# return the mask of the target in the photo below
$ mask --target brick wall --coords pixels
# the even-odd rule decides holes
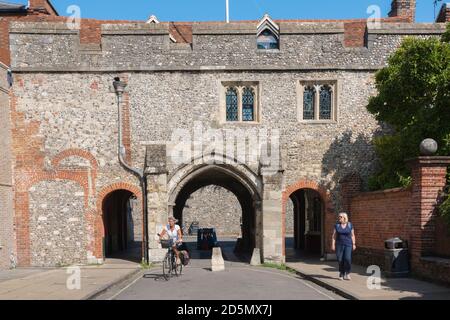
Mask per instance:
[[[347,47],[364,47],[366,44],[366,38],[367,24],[364,20],[363,22],[348,22],[344,24],[345,33],[344,34],[344,45]]]
[[[436,255],[437,255],[450,258],[450,228],[446,222],[442,218],[438,218],[436,221],[436,229],[435,227],[436,232],[435,236],[436,238],[435,251]]]
[[[351,203],[351,220],[355,228],[358,250],[355,254],[355,261],[362,264],[375,264],[383,266],[383,259],[384,241],[389,238],[398,237],[410,241],[409,229],[411,190],[397,189],[391,189],[382,191],[366,193],[362,193],[355,197]]]
[[[446,3],[444,3],[436,20],[438,22],[444,23],[445,22],[450,22],[450,4]]]
[[[355,254],[355,262],[364,265],[376,264],[383,268],[384,261],[384,240],[394,237],[398,237],[408,241],[411,260],[411,268],[414,275],[424,278],[450,284],[450,263],[438,257],[450,257],[450,230],[448,226],[437,214],[437,205],[441,191],[445,188],[447,168],[450,163],[450,157],[420,157],[408,162],[412,170],[412,186],[408,189],[395,189],[366,193],[361,193],[352,198],[350,205],[351,219],[355,227],[357,247]]]
[[[29,13],[40,14],[44,14],[57,15],[57,13],[55,9],[49,0],[30,0],[29,3]]]
[[[12,198],[12,183],[11,160],[11,140],[10,123],[9,100],[8,92],[9,88],[8,84],[6,82],[6,77],[7,67],[0,63],[0,148],[1,152],[0,153],[0,269],[10,267],[9,257],[12,251],[14,253],[14,236],[13,221]]]
[[[415,20],[416,8],[416,0],[393,0],[391,6],[391,10],[389,13],[389,17],[398,17],[406,19],[406,21],[410,22],[414,22]]]

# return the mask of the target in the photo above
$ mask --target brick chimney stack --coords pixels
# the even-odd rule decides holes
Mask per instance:
[[[389,17],[393,17],[400,18],[400,20],[407,22],[415,22],[416,8],[416,0],[392,0],[391,9],[389,13]]]
[[[437,18],[436,22],[444,23],[446,22],[450,22],[450,3],[444,3]]]
[[[28,10],[32,12],[32,13],[39,14],[58,15],[57,11],[55,9],[49,0],[29,0],[28,3],[29,3]]]

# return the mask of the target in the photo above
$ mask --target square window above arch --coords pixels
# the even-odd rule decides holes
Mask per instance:
[[[301,80],[297,82],[298,112],[298,121],[305,123],[330,123],[337,122],[338,118],[338,80]]]
[[[255,124],[260,122],[260,89],[259,82],[251,81],[224,81],[220,83],[220,95],[221,93],[220,102],[220,122],[230,124],[236,123],[243,124]]]

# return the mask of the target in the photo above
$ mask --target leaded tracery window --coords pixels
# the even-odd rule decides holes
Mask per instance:
[[[313,120],[315,117],[315,89],[309,86],[304,89],[303,100],[303,119],[306,120]]]
[[[239,121],[238,112],[238,94],[236,89],[234,88],[229,88],[226,93],[226,120],[229,121]]]
[[[331,122],[337,120],[337,100],[336,93],[337,81],[333,80],[327,81],[323,80],[317,81],[300,81],[299,94],[298,117],[299,121],[316,122]]]
[[[329,85],[325,85],[321,87],[320,92],[319,116],[320,121],[321,120],[329,120],[331,119],[332,107],[332,90]]]
[[[222,84],[221,107],[220,116],[221,122],[239,122],[252,124],[259,122],[259,83],[255,81],[224,81]]]
[[[243,91],[242,100],[242,121],[254,121],[255,119],[254,115],[255,107],[255,98],[253,89],[251,88],[246,87]]]

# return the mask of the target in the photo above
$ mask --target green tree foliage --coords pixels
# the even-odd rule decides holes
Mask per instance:
[[[378,174],[371,178],[370,185],[371,189],[382,189],[407,185],[410,181],[410,171],[403,160],[419,155],[419,143],[426,138],[433,138],[439,143],[438,155],[450,155],[450,24],[441,39],[435,37],[426,39],[411,37],[406,38],[400,47],[388,60],[388,66],[379,71],[376,75],[376,86],[378,90],[378,95],[370,99],[368,109],[377,119],[390,125],[394,130],[394,134],[376,138],[374,142],[376,151],[380,160],[381,168]]]
[[[450,24],[448,24],[447,27],[446,31],[443,35],[442,37],[442,41],[447,43],[450,42]]]

